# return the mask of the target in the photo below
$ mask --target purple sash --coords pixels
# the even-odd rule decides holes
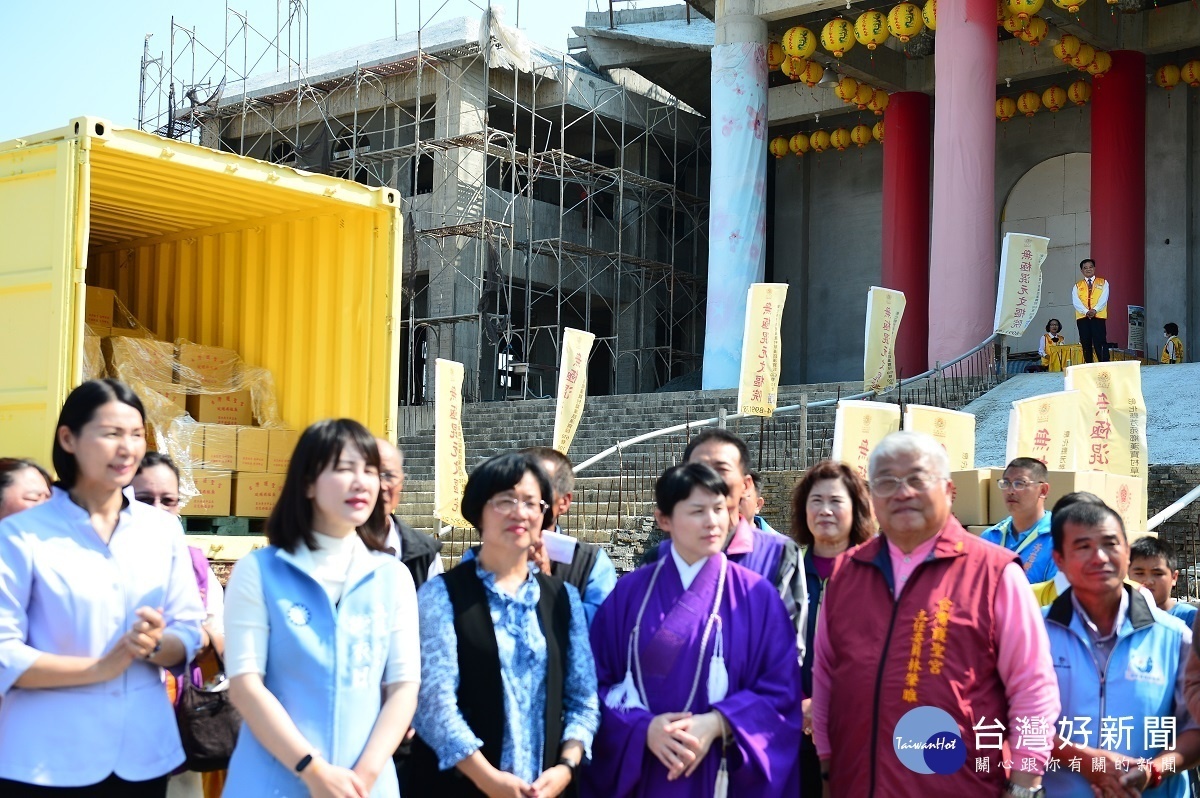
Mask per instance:
[[[720,571],[720,555],[715,555],[706,562],[688,590],[679,595],[652,636],[642,644],[638,653],[648,699],[671,696],[682,688],[685,692],[690,686],[699,653],[695,651],[714,603]],[[665,605],[670,599],[671,582],[661,581],[655,588]],[[689,654],[682,664],[683,674],[674,674],[680,658],[685,653]],[[674,561],[666,565],[674,568]],[[679,682],[682,677],[687,685]]]

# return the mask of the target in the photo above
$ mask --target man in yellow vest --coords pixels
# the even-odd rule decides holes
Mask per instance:
[[[1089,258],[1081,261],[1080,268],[1084,279],[1076,283],[1072,298],[1080,341],[1085,362],[1108,362],[1106,322],[1110,288],[1108,281],[1096,276],[1095,261]]]

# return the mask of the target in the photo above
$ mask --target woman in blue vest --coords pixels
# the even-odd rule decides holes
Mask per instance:
[[[462,498],[462,515],[479,530],[482,543],[477,557],[426,583],[420,591],[422,670],[420,709],[405,795],[456,798],[474,796],[533,796],[547,798],[574,793],[575,770],[587,755],[600,721],[596,678],[583,607],[576,588],[538,570],[530,558],[532,535],[550,524],[551,482],[537,461],[523,454],[504,454],[484,462],[471,473]]]
[[[317,798],[395,798],[398,788],[391,757],[408,728],[415,707],[420,676],[420,658],[415,595],[411,575],[398,560],[377,550],[386,521],[379,495],[380,456],[373,436],[359,422],[343,419],[318,422],[303,432],[293,453],[281,495],[266,525],[270,545],[239,560],[226,589],[226,667],[233,701],[245,720],[230,765],[224,796],[313,796]]]

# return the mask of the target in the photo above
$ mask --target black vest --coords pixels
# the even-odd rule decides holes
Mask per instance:
[[[484,742],[480,752],[493,767],[500,768],[506,715],[499,655],[485,588],[476,575],[476,563],[468,560],[443,575],[453,611],[460,679],[457,695],[459,709],[470,728]],[[538,573],[540,593],[538,612],[547,647],[545,738],[543,742],[543,771],[559,761],[563,726],[563,688],[569,653],[571,612],[569,597],[561,580]],[[442,798],[475,798],[484,794],[457,768],[442,771],[438,769],[437,755],[419,737],[414,739],[404,791],[406,795]],[[573,782],[562,795],[577,795]]]
[[[392,516],[401,542],[400,560],[409,570],[412,576],[415,588],[419,590],[428,579],[429,568],[442,549],[442,541],[435,537],[418,532],[398,517]]]
[[[566,583],[575,586],[582,597],[585,593],[587,584],[600,550],[598,545],[581,542],[577,542],[573,554],[572,562],[568,564],[557,562],[551,562],[552,575]]]

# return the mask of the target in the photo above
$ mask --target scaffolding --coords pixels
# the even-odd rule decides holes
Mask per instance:
[[[147,39],[142,60],[139,125],[154,132],[291,166],[398,189],[408,227],[404,268],[402,402],[419,405],[429,398],[435,356],[461,360],[466,367],[465,396],[477,400],[538,397],[555,393],[564,328],[580,327],[597,335],[588,374],[591,393],[643,393],[700,370],[707,255],[707,123],[700,115],[634,74],[600,75],[570,55],[530,46],[485,5],[472,17],[422,19],[415,32],[328,57],[312,60],[307,53],[307,4],[291,0],[272,33],[261,33],[244,14],[227,9],[223,46],[212,49],[172,18],[170,51],[152,60]],[[273,58],[275,72],[258,74]]]

